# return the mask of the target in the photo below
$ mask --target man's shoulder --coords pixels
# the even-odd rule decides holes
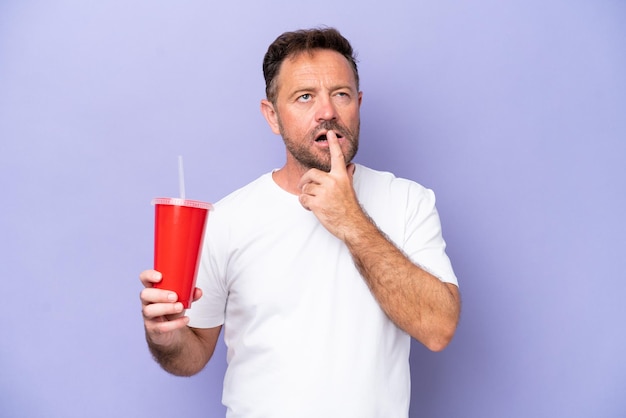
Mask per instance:
[[[265,173],[243,186],[231,192],[227,195],[219,200],[215,205],[216,208],[228,206],[237,205],[243,201],[256,198],[256,196],[265,194],[271,185],[271,173]]]

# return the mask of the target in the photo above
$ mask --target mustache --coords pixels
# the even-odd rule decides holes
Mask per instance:
[[[337,121],[331,120],[327,120],[319,124],[310,134],[311,139],[314,140],[318,137],[321,131],[327,131],[331,130],[343,137],[352,137],[352,133],[348,129],[341,125]]]

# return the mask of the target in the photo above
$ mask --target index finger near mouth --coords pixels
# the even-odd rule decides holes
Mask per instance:
[[[327,139],[329,147],[331,159],[331,171],[338,170],[345,171],[346,169],[345,159],[339,143],[339,141],[335,132],[331,130],[327,134]]]

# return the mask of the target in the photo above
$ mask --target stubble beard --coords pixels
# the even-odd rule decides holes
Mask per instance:
[[[343,137],[348,147],[344,156],[346,164],[350,163],[357,153],[358,149],[360,128],[360,120],[353,131],[335,121],[325,121],[320,124],[314,129],[307,133],[304,140],[295,140],[287,135],[279,116],[278,120],[279,130],[288,151],[299,164],[306,170],[313,168],[328,172],[331,170],[330,148],[320,149],[311,145],[319,135],[320,131],[326,131],[331,130]],[[322,151],[322,155],[318,154]]]

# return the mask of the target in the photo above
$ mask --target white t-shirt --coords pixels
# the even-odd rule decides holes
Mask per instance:
[[[323,228],[313,213],[302,208],[297,197],[280,188],[268,173],[221,200],[209,214],[197,286],[203,289],[204,295],[187,313],[192,327],[207,328],[223,324],[228,366],[224,381],[223,400],[229,418],[311,418],[330,417],[353,418],[404,418],[408,416],[410,393],[409,355],[410,337],[391,322],[380,308],[355,266],[346,245]],[[446,254],[433,192],[413,182],[357,165],[354,177],[354,186],[360,203],[377,225],[415,262],[445,282],[458,283]]]

